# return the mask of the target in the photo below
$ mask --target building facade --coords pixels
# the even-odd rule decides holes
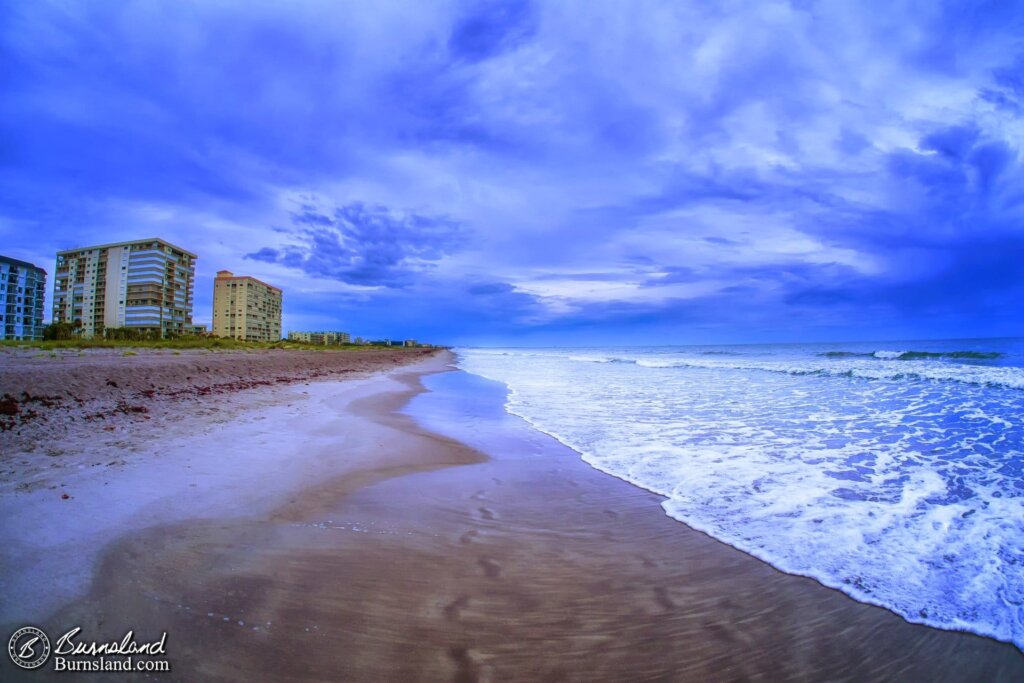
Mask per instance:
[[[212,332],[215,336],[232,338],[247,341],[279,341],[282,337],[282,290],[249,276],[235,276],[231,271],[218,271],[214,284],[213,318]]]
[[[351,337],[349,333],[345,332],[289,332],[288,337],[289,340],[320,345],[339,345],[351,343]]]
[[[60,251],[57,255],[53,309],[53,322],[80,323],[82,337],[102,337],[107,328],[128,328],[168,337],[185,334],[192,325],[196,255],[158,238],[145,239]]]
[[[6,257],[0,255],[0,339],[9,340],[41,340],[43,335],[43,317],[46,282],[46,271],[26,262]]]

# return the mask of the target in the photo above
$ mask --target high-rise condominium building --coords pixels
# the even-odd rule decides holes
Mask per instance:
[[[282,290],[249,276],[235,276],[231,271],[218,271],[214,285],[213,318],[212,333],[217,336],[249,341],[277,341],[281,340]]]
[[[53,322],[81,323],[82,335],[87,337],[102,336],[106,328],[129,328],[158,333],[163,337],[185,334],[192,325],[195,265],[196,255],[159,238],[147,239],[60,251],[57,255],[53,309]]]
[[[43,317],[46,276],[46,271],[26,262],[6,257],[0,255],[0,339],[42,340],[43,330]]]

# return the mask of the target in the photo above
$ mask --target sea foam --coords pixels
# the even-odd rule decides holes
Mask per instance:
[[[506,355],[459,350],[461,368],[505,383],[510,389],[508,409],[581,453],[590,465],[666,497],[663,507],[669,515],[786,571],[812,577],[857,599],[888,608],[910,621],[983,634],[1024,646],[1024,393],[1020,367],[969,365],[938,360],[918,361],[909,373],[906,360],[874,358],[822,359],[819,350],[721,358],[709,358],[707,352],[667,353],[663,350],[590,349],[581,351],[506,351]]]
[[[662,357],[594,356],[574,355],[567,358],[575,362],[628,363],[651,368],[716,368],[773,372],[796,375],[820,375],[882,380],[908,381],[912,380],[963,383],[1024,390],[1024,368],[958,364],[918,363],[912,366],[898,360],[905,352],[896,351],[888,352],[879,351],[870,355],[884,362],[862,360],[839,356],[840,360],[822,362],[818,359],[796,360],[752,360]]]

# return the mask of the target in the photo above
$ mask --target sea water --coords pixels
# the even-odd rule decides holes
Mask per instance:
[[[910,621],[991,636],[1024,647],[1024,339],[854,344],[619,348],[457,349],[460,368],[508,385],[508,410],[578,451],[592,466],[666,497],[663,508],[672,517],[770,563],[782,571],[812,577],[859,600],[888,608]]]

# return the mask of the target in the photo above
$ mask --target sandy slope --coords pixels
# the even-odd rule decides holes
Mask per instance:
[[[32,403],[38,415],[0,434],[0,587],[0,622],[37,620],[88,588],[98,555],[112,539],[143,528],[199,516],[234,517],[260,513],[282,502],[284,497],[344,468],[336,456],[347,448],[347,430],[325,429],[332,413],[318,405],[326,400],[343,404],[364,392],[378,393],[391,381],[382,373],[408,363],[431,363],[432,354],[375,351],[334,353],[313,352],[152,354],[128,357],[108,353],[31,361],[6,359],[0,375],[0,394],[78,398]],[[142,410],[117,410],[124,401]],[[345,382],[331,381],[332,377],[351,377]]]
[[[195,417],[219,419],[231,411],[275,402],[273,392],[251,390],[309,382],[314,380],[359,377],[430,356],[434,351],[420,349],[347,351],[231,351],[140,349],[126,353],[123,349],[60,350],[52,352],[9,348],[0,350],[0,493],[13,484],[19,491],[62,484],[63,469],[103,465],[123,459],[119,453],[135,450],[129,441],[144,429],[156,429]],[[111,461],[93,458],[93,451],[113,451]]]

